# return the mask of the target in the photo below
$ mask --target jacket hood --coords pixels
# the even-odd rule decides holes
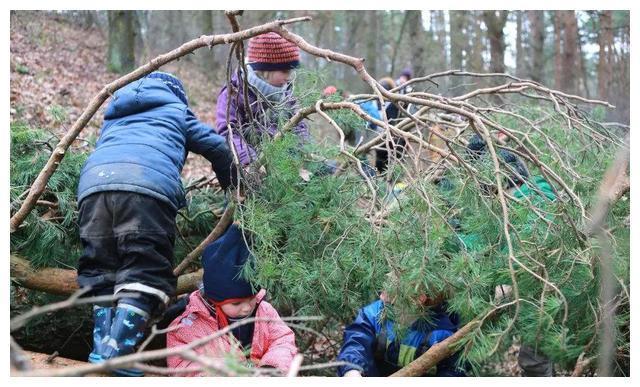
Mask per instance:
[[[105,120],[110,120],[150,110],[164,105],[173,104],[178,104],[185,108],[186,106],[174,93],[171,89],[160,80],[153,78],[143,78],[131,83],[115,92],[110,103],[107,108],[105,114]]]

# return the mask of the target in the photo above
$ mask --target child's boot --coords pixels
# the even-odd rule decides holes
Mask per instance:
[[[106,360],[118,357],[132,354],[136,346],[144,336],[144,331],[149,317],[148,313],[136,307],[121,303],[115,310],[115,315],[111,325],[110,336],[105,344],[102,356]],[[118,376],[143,376],[143,372],[136,369],[123,369],[113,369],[113,373]]]
[[[93,351],[89,354],[88,361],[91,363],[99,363],[103,362],[102,353],[104,349],[104,345],[108,339],[110,332],[114,309],[112,307],[108,307],[97,305],[93,305],[93,312],[94,325],[93,334]]]

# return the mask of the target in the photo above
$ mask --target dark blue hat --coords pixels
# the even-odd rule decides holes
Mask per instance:
[[[243,298],[249,297],[256,294],[249,282],[243,278],[241,273],[243,265],[252,257],[247,246],[242,233],[238,226],[232,224],[221,237],[206,247],[202,256],[202,263],[204,270],[203,278],[204,292],[206,296],[216,302],[221,302],[228,299]]]
[[[496,154],[514,171],[506,171],[510,174],[507,184],[507,188],[512,187],[514,184],[520,186],[529,177],[529,173],[523,161],[516,155],[512,152],[503,149],[499,149]],[[470,139],[467,146],[467,151],[472,160],[477,160],[487,152],[487,145],[483,138],[478,134],[476,133]]]
[[[171,90],[184,104],[188,106],[188,102],[184,87],[182,83],[178,78],[171,74],[164,72],[156,71],[146,76],[146,78],[154,79],[158,79],[167,85]]]

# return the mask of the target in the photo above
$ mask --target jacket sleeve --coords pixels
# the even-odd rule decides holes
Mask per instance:
[[[167,349],[173,348],[188,344],[191,340],[188,336],[187,328],[182,327],[168,332],[166,337],[167,343],[166,345]],[[186,369],[186,368],[198,366],[199,364],[184,358],[178,355],[167,356],[167,365],[169,368],[180,369]],[[182,316],[180,316],[169,325],[172,328],[181,324]],[[186,374],[180,373],[175,376],[198,376],[202,374],[199,372],[195,372],[191,374]],[[194,351],[199,352],[198,347]]]
[[[241,124],[238,120],[238,98],[230,98],[228,94],[228,88],[224,87],[220,93],[216,105],[216,132],[227,139],[229,129],[233,130],[232,136],[234,149],[238,155],[239,160],[242,165],[246,165],[256,158],[256,152],[242,137],[239,132]],[[230,102],[228,118],[227,115],[227,104]]]
[[[236,175],[231,153],[224,138],[214,132],[212,128],[198,121],[194,114],[190,109],[186,109],[185,116],[185,121],[187,137],[187,149],[203,156],[212,163],[213,168],[223,189],[225,189],[232,184],[232,179],[235,179]]]
[[[360,368],[364,376],[368,375],[370,371],[369,367],[372,363],[374,358],[374,348],[376,340],[376,321],[377,315],[371,313],[371,305],[360,310],[354,322],[345,328],[343,345],[338,356],[338,360],[350,363],[353,365],[346,365],[339,367],[338,372],[339,376],[343,376],[347,371]]]
[[[267,324],[269,330],[268,335],[269,340],[267,349],[260,360],[257,366],[269,366],[277,368],[284,373],[288,372],[292,361],[298,351],[295,342],[295,337],[294,333],[280,318],[276,310],[272,307],[268,308],[269,313],[265,317],[277,319],[276,321],[272,321]]]

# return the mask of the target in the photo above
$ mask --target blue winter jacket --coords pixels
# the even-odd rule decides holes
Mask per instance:
[[[430,309],[432,313],[428,319],[422,319],[413,323],[407,333],[399,340],[395,331],[393,321],[386,319],[382,319],[384,304],[381,299],[366,306],[360,310],[354,322],[345,328],[343,345],[338,356],[338,361],[344,361],[354,364],[342,366],[338,369],[338,375],[342,376],[349,370],[358,369],[362,371],[363,376],[387,376],[405,366],[425,352],[428,348],[452,335],[458,328],[457,316],[446,313],[445,305],[439,305]],[[454,356],[440,362],[437,366],[436,376],[464,376],[464,372],[456,367],[456,357]]]
[[[86,161],[81,172],[78,188],[78,202],[92,193],[107,191],[127,191],[149,195],[166,203],[176,210],[185,206],[185,195],[180,176],[188,152],[192,151],[201,155],[210,161],[222,187],[229,187],[231,179],[232,156],[224,139],[210,127],[198,121],[192,111],[160,79],[142,78],[115,92],[104,116],[104,121],[95,150]]]

